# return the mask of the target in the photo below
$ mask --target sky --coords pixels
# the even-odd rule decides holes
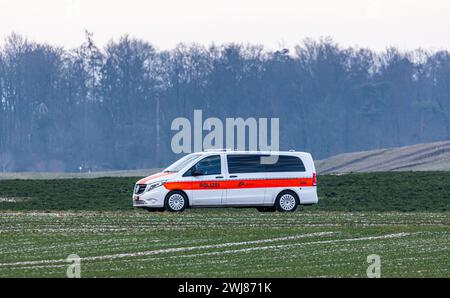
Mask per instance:
[[[275,0],[103,0],[0,0],[0,45],[11,32],[20,34],[34,41],[48,43],[69,48],[77,47],[83,42],[85,28],[93,33],[95,42],[102,46],[112,39],[116,40],[125,34],[148,41],[160,49],[171,49],[181,42],[207,45],[233,42],[257,44],[262,44],[268,49],[291,48],[307,38],[331,37],[342,46],[367,47],[377,51],[393,46],[406,50],[421,48],[432,50],[450,49],[450,0]]]

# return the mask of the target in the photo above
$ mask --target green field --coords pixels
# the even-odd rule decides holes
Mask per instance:
[[[391,172],[387,173],[364,173],[341,175],[318,175],[318,193],[320,201],[318,205],[305,208],[304,211],[391,211],[414,212],[428,211],[433,212],[450,211],[450,172]],[[0,180],[0,210],[34,211],[73,210],[123,211],[133,209],[131,205],[131,196],[134,184],[140,177],[106,177],[108,178],[77,179]]]
[[[374,253],[381,257],[381,277],[450,277],[450,173],[440,172],[407,173],[377,173],[319,177],[319,205],[306,206],[293,213],[260,213],[253,209],[195,209],[180,213],[156,212],[152,213],[131,209],[130,194],[135,178],[117,178],[42,180],[0,180],[0,277],[64,277],[68,264],[65,259],[72,253],[81,256],[81,277],[324,277],[366,277],[367,256]]]
[[[385,277],[413,277],[450,276],[449,260],[450,254],[450,213],[368,213],[330,212],[261,214],[251,210],[237,210],[217,209],[213,210],[192,210],[182,214],[130,212],[22,213],[3,213],[0,219],[2,241],[0,245],[0,277],[12,276],[43,277],[64,277],[67,268],[66,257],[70,254],[77,254],[82,257],[81,266],[82,277],[133,277],[137,276],[176,277],[365,277],[368,264],[366,257],[371,254],[378,254],[381,259],[381,274]]]

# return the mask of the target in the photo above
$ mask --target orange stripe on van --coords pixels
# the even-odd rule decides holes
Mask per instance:
[[[290,178],[288,179],[259,179],[237,180],[228,180],[220,181],[216,180],[200,181],[166,182],[164,185],[165,188],[169,190],[173,190],[177,189],[182,190],[197,190],[220,189],[234,189],[257,188],[261,188],[265,187],[269,188],[282,187],[304,187],[313,186],[313,178]]]
[[[174,175],[174,173],[168,172],[160,172],[162,173],[157,173],[147,177],[143,178],[136,183],[139,184],[145,184],[149,181],[153,179],[169,175]]]

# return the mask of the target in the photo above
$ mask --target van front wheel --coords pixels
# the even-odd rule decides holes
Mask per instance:
[[[278,211],[283,212],[292,212],[296,210],[299,203],[299,201],[298,197],[294,192],[290,191],[282,191],[277,197],[275,202],[275,206]]]
[[[172,191],[166,196],[165,203],[165,207],[167,211],[174,212],[180,212],[184,210],[187,206],[188,205],[188,201],[187,197],[183,192],[179,191]]]

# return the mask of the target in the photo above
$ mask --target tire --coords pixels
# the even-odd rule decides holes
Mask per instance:
[[[277,197],[275,201],[275,206],[278,211],[283,212],[292,212],[296,210],[299,204],[299,200],[298,195],[291,191],[282,191]]]
[[[174,212],[180,212],[184,210],[185,210],[188,205],[188,199],[185,193],[181,191],[175,190],[176,191],[172,191],[168,194],[167,195],[165,199],[165,208],[167,211]]]
[[[260,206],[255,208],[260,212],[275,212],[276,210],[275,206]]]

